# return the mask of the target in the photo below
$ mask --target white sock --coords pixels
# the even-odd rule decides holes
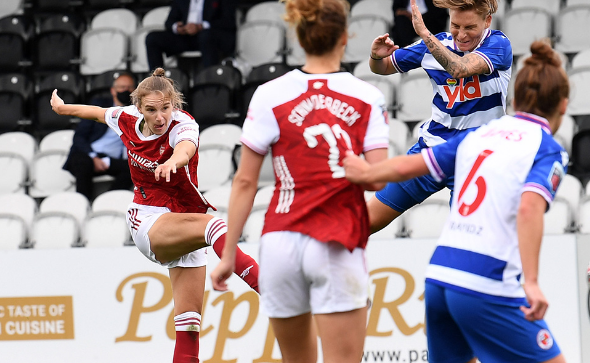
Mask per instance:
[[[205,237],[206,243],[212,246],[223,234],[227,233],[227,226],[224,220],[217,217],[213,217],[208,223],[205,229]]]
[[[175,331],[194,331],[199,332],[200,330],[201,315],[196,312],[185,312],[174,317],[175,325]]]

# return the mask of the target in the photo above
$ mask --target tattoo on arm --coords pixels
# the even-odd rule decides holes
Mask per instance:
[[[429,34],[424,41],[427,47],[433,56],[449,74],[456,78],[463,78],[478,74],[488,73],[490,70],[484,59],[480,56],[475,54],[471,54],[461,57],[455,54],[448,49],[430,33]]]

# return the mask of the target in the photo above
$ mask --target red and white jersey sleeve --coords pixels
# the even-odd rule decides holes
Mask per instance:
[[[161,135],[144,136],[139,129],[143,116],[134,105],[125,107],[113,107],[106,110],[105,119],[107,123],[121,138],[127,149],[131,176],[135,186],[135,193],[134,202],[139,204],[169,208],[173,212],[182,212],[205,213],[209,205],[198,190],[197,168],[198,162],[198,151],[184,168],[178,169],[176,173],[171,175],[171,179],[169,183],[162,178],[156,182],[154,172],[159,165],[167,161],[172,155],[177,144],[185,140],[192,141],[198,148],[199,142],[199,128],[192,116],[181,110],[173,111],[168,129]]]
[[[348,149],[358,154],[378,148],[388,148],[388,128],[383,94],[375,87],[345,72],[328,74],[308,74],[295,70],[259,87],[253,96],[243,128],[242,143],[259,154],[265,154],[271,148],[276,180],[276,189],[267,213],[263,233],[284,230],[300,232],[323,242],[336,241],[351,249],[365,246],[368,236],[368,219],[362,187],[346,181],[342,161]]]

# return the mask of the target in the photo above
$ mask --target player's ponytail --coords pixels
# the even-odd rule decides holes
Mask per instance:
[[[136,105],[137,107],[141,107],[141,102],[144,96],[154,92],[163,94],[165,98],[169,98],[172,104],[175,109],[182,109],[183,104],[185,103],[181,92],[177,88],[173,80],[165,75],[165,70],[159,66],[153,71],[152,75],[146,78],[141,82],[139,84],[136,89],[131,95],[132,104]]]
[[[569,82],[565,71],[562,67],[560,58],[547,42],[538,40],[532,43],[530,47],[532,55],[525,60],[523,68],[517,73],[515,84],[514,110],[532,113],[540,116],[547,117],[553,115],[562,99],[569,97]]]
[[[347,24],[348,14],[350,6],[348,2],[344,0],[282,0],[285,4],[286,13],[283,18],[294,27],[300,44],[307,54],[316,55],[322,55],[332,51],[337,44],[340,38],[347,30]]]

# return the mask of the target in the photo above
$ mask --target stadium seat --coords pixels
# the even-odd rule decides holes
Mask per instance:
[[[413,122],[426,119],[431,117],[432,105],[432,86],[428,75],[421,71],[403,75],[401,80],[397,98],[397,105],[398,109],[395,117],[400,120],[406,122]]]
[[[390,29],[394,22],[394,15],[392,10],[393,2],[392,0],[360,0],[353,4],[350,11],[350,16],[353,17],[367,15],[380,17],[384,19],[388,25]]]
[[[109,70],[102,73],[95,75],[89,77],[86,95],[86,99],[87,99],[89,103],[92,99],[96,98],[112,100],[112,96],[110,90],[112,86],[114,81],[120,76],[123,71],[121,70]],[[134,78],[136,77],[132,74],[128,73]]]
[[[288,27],[286,32],[285,39],[285,55],[286,53],[285,61],[287,65],[295,67],[302,66],[305,62],[305,51],[301,46],[298,39],[293,27]]]
[[[576,177],[570,174],[564,175],[560,185],[557,191],[556,196],[567,201],[569,203],[572,214],[573,221],[577,220],[577,213],[579,206],[580,201],[584,194],[583,186],[580,180]],[[571,227],[575,229],[575,225]]]
[[[50,195],[42,201],[39,208],[39,212],[35,217],[33,224],[32,231],[31,247],[38,249],[66,248],[80,245],[81,232],[81,228],[86,217],[89,211],[90,204],[84,195],[74,192],[63,192]]]
[[[544,215],[544,228],[543,235],[556,235],[573,232],[572,228],[575,224],[574,216],[574,212],[571,205],[566,199],[556,196],[553,201],[549,210]]]
[[[411,208],[405,212],[402,216],[406,231],[409,237],[417,239],[424,238],[438,238],[442,231],[450,211],[448,199],[447,201],[436,199],[431,200],[427,199],[422,203]],[[428,220],[428,224],[424,222]]]
[[[576,53],[590,47],[590,38],[586,36],[590,31],[590,4],[588,5],[582,5],[568,6],[560,11],[556,18],[556,36],[557,42],[554,48],[568,54]]]
[[[5,72],[14,72],[19,71],[26,61],[28,45],[26,40],[20,35],[9,32],[0,32],[0,54],[3,54],[0,58],[0,68]]]
[[[580,203],[578,214],[579,233],[586,234],[590,234],[590,194],[588,194]]]
[[[232,149],[237,145],[240,145],[240,139],[242,130],[239,126],[231,124],[221,124],[217,125],[214,125],[204,130],[200,133],[199,142],[199,146],[203,146],[213,144],[215,145],[218,144],[224,145]]]
[[[285,29],[283,25],[279,23],[270,21],[255,21],[244,23],[237,28],[236,56],[238,63],[243,65],[242,74],[247,75],[252,67],[255,67],[265,63],[282,62],[285,43]]]
[[[166,77],[171,78],[175,83],[178,89],[184,94],[186,94],[190,88],[190,81],[188,75],[182,70],[178,68],[166,68],[165,73]]]
[[[571,155],[572,147],[572,141],[574,136],[577,131],[577,126],[575,121],[573,117],[565,113],[562,118],[562,122],[558,130],[554,135],[557,142],[565,148],[569,155]]]
[[[123,8],[115,8],[101,11],[92,18],[90,25],[90,29],[94,30],[99,29],[117,29],[123,31],[127,36],[131,36],[138,29],[138,17],[133,11]]]
[[[222,123],[232,122],[236,115],[236,99],[242,83],[242,76],[239,70],[233,66],[225,65],[215,65],[204,69],[197,74],[194,80],[194,84],[189,93],[187,110],[196,120],[202,130],[209,126]]]
[[[268,64],[263,64],[252,69],[248,75],[245,82],[242,87],[240,94],[241,94],[240,107],[242,115],[246,115],[250,101],[254,93],[258,86],[271,80],[281,76],[293,69],[294,68],[284,63],[270,63]]]
[[[572,70],[573,69],[577,68],[590,67],[590,49],[586,49],[578,52],[572,57],[571,66]]]
[[[3,17],[19,13],[23,8],[23,0],[4,0],[0,2],[0,17]]]
[[[125,245],[132,245],[131,238],[126,222],[126,217],[129,204],[133,201],[134,193],[128,190],[113,190],[104,192],[97,197],[92,204],[90,212],[84,222],[83,231],[82,245],[89,248],[100,247],[121,247]]]
[[[204,194],[205,199],[213,206],[218,210],[216,212],[210,209],[207,213],[223,219],[227,220],[227,216],[229,205],[229,200],[231,192],[231,184],[227,183],[226,184],[211,188],[207,190]]]
[[[590,181],[590,159],[588,156],[588,150],[590,150],[590,129],[580,131],[574,135],[572,142],[572,151],[570,158],[571,163],[568,172],[575,176],[585,185]]]
[[[19,193],[13,193],[9,194],[0,194],[0,228],[2,231],[2,236],[0,244],[0,249],[5,250],[10,250],[27,247],[34,217],[37,212],[37,205],[34,199],[25,194]]]
[[[574,68],[569,71],[568,74],[570,85],[570,92],[567,113],[572,116],[586,115],[590,115],[590,104],[588,101],[588,96],[590,93],[590,67],[582,67],[580,68]]]
[[[70,129],[68,130],[57,130],[52,132],[48,134],[42,138],[39,144],[39,152],[54,151],[54,150],[61,151],[67,154],[70,150],[72,144],[75,131]]]
[[[528,8],[541,9],[548,12],[550,15],[554,16],[558,14],[560,9],[560,1],[552,0],[512,0],[510,4],[511,9],[517,9]]]
[[[56,130],[73,128],[78,120],[70,116],[58,115],[53,111],[49,102],[54,89],[58,89],[58,95],[68,104],[73,104],[80,103],[83,97],[85,87],[83,79],[79,76],[77,72],[61,71],[50,74],[43,78],[38,84],[33,103],[34,107],[33,112],[33,120],[35,127],[35,132],[40,139],[48,133]]]
[[[0,194],[17,193],[25,193],[28,182],[29,166],[37,149],[37,141],[30,135],[23,132],[7,132],[0,135],[0,170],[3,170],[3,175],[0,179]]]
[[[51,150],[37,153],[34,158],[29,170],[30,184],[29,191],[29,195],[35,198],[44,198],[59,192],[72,191],[75,189],[75,178],[67,171],[62,169],[68,154],[69,153],[59,150]]]
[[[533,41],[551,36],[552,26],[552,17],[550,13],[543,9],[539,8],[519,8],[506,13],[503,20],[502,30],[510,40],[512,47],[513,54],[516,56],[528,53],[530,53],[530,46]]]
[[[395,155],[401,155],[405,154],[410,145],[408,145],[408,141],[410,138],[410,133],[409,128],[406,123],[397,119],[393,118],[389,118],[389,138],[390,152],[389,157],[394,156],[393,151],[395,151]]]
[[[282,17],[285,13],[285,4],[281,2],[275,1],[263,1],[256,4],[249,8],[246,14],[245,18],[245,22],[261,21],[271,21],[279,23],[286,27],[286,23],[284,21]]]
[[[145,27],[158,26],[164,29],[164,25],[170,11],[170,6],[161,6],[152,9],[147,12],[143,17],[141,21],[141,27]]]
[[[135,73],[139,73],[146,72],[150,71],[149,65],[147,59],[147,54],[145,42],[145,39],[150,32],[156,31],[163,30],[163,26],[156,25],[140,27],[135,33],[130,36],[130,70]]]
[[[33,87],[31,82],[27,76],[23,73],[8,73],[0,75],[0,109],[2,109],[2,117],[0,117],[0,132],[23,130],[31,124],[30,115],[28,111],[29,102],[31,97]]]
[[[370,75],[364,75],[358,76],[358,78],[374,86],[380,90],[383,94],[385,99],[385,105],[389,111],[393,111],[396,103],[396,91],[395,84],[388,79],[388,76],[383,76],[375,74]]]
[[[80,71],[81,75],[94,75],[113,70],[123,70],[127,69],[128,54],[129,50],[127,34],[119,29],[103,28],[90,30],[83,33],[81,38],[80,49],[81,58]]]
[[[199,147],[199,160],[197,172],[198,178],[198,187],[201,192],[205,192],[211,189],[225,184],[231,181],[234,171],[234,167],[232,162],[233,150],[234,149],[222,144],[207,144]]]
[[[39,22],[38,30],[33,43],[33,58],[36,70],[67,70],[80,63],[80,36],[85,29],[85,23],[83,19],[75,14],[53,14],[43,18]]]
[[[376,37],[385,33],[389,32],[389,23],[381,17],[369,15],[361,15],[359,16],[351,17],[348,26],[348,33],[349,39],[345,51],[343,62],[350,63],[356,63],[365,60],[370,52],[370,48],[373,41]]]

